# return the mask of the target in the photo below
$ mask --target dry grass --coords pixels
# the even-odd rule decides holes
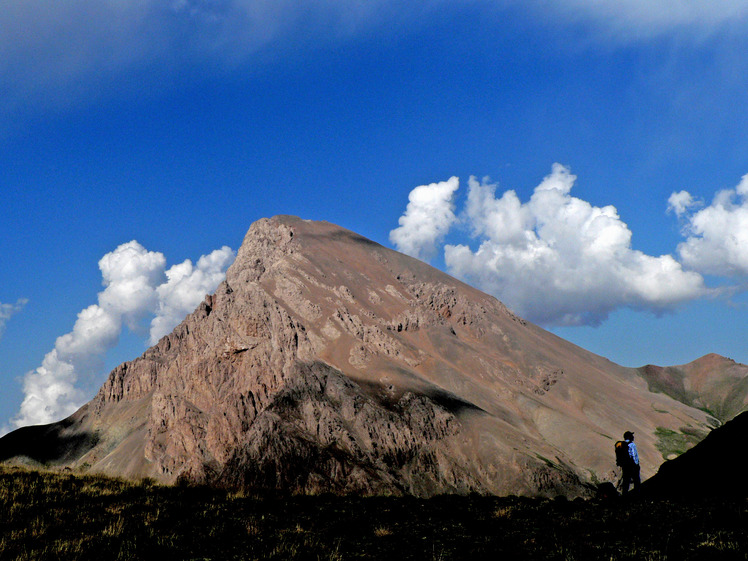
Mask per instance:
[[[508,506],[503,506],[498,508],[497,508],[495,512],[494,513],[494,517],[499,518],[507,518],[511,517],[512,507]]]
[[[162,561],[189,559],[241,560],[266,559],[291,560],[406,559],[433,560],[482,559],[635,560],[695,559],[748,560],[748,505],[744,499],[676,503],[641,499],[630,502],[557,501],[511,497],[439,497],[427,500],[385,497],[369,498],[321,496],[260,499],[213,489],[190,487],[161,487],[149,481],[140,484],[89,475],[48,473],[0,467],[0,559],[5,561],[158,559]]]
[[[385,526],[379,526],[374,529],[374,535],[377,537],[387,537],[392,535],[393,533],[391,529]]]

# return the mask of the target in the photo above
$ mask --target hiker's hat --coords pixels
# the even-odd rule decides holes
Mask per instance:
[[[625,440],[626,439],[629,439],[634,437],[634,433],[631,431],[626,431],[623,436]]]

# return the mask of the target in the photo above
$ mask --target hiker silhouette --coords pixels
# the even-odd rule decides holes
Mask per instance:
[[[634,491],[638,491],[640,484],[640,468],[637,448],[634,442],[634,433],[631,431],[626,431],[623,435],[624,440],[616,442],[615,446],[616,458],[616,462],[622,469],[621,491],[624,496],[628,494],[629,488],[633,482]]]

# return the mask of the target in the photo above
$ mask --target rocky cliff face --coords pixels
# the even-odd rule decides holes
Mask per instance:
[[[424,264],[331,224],[280,216],[253,223],[223,284],[172,332],[139,358],[116,368],[93,400],[54,430],[42,433],[77,438],[75,452],[57,455],[68,464],[121,475],[156,477],[169,483],[181,479],[236,487],[304,492],[406,493],[424,496],[448,492],[543,494],[585,494],[587,483],[613,477],[612,444],[624,430],[636,430],[645,472],[654,470],[663,459],[657,448],[657,428],[708,427],[707,414],[650,390],[635,370],[619,367],[512,315],[500,302]],[[28,454],[21,445],[0,442],[0,458]]]

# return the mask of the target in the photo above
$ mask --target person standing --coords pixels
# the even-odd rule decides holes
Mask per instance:
[[[621,464],[623,474],[622,481],[622,493],[624,496],[628,493],[630,484],[633,483],[633,487],[634,491],[638,491],[640,484],[640,469],[639,458],[637,448],[634,442],[634,433],[630,431],[626,431],[623,436],[627,448],[628,456],[627,460]]]

